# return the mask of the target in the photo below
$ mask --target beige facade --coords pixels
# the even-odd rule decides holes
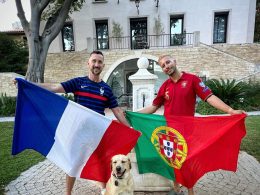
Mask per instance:
[[[121,31],[120,36],[124,37],[123,41],[128,41],[127,45],[123,45],[123,48],[132,47],[133,36],[134,30],[131,22],[141,20],[145,26],[141,34],[145,37],[147,45],[152,46],[161,46],[162,42],[155,44],[153,38],[158,35],[161,39],[166,38],[168,39],[176,33],[188,33],[200,32],[200,42],[211,45],[220,37],[224,30],[225,37],[223,42],[228,44],[253,43],[256,4],[256,0],[174,0],[166,0],[160,1],[148,0],[141,0],[139,4],[138,11],[134,0],[87,0],[82,9],[78,12],[74,12],[71,16],[70,24],[72,29],[70,31],[73,35],[73,51],[92,50],[92,46],[97,47],[97,38],[103,36],[102,41],[107,41],[104,39],[109,39],[109,49],[116,47],[111,37],[119,36],[113,33],[114,23],[121,26]],[[64,42],[64,37],[61,32],[50,46],[49,52],[54,53],[63,52]],[[172,22],[175,18],[176,29],[173,29]],[[99,30],[97,26],[101,24],[105,25],[106,31],[103,26]],[[104,32],[100,34],[96,33],[100,30]],[[226,27],[221,28],[222,24]],[[188,34],[186,38],[190,38]],[[222,19],[225,22],[221,23]],[[164,47],[169,45],[163,45]]]
[[[179,69],[199,75],[206,71],[208,78],[238,79],[242,79],[247,76],[256,72],[257,66],[260,62],[260,45],[258,44],[220,45],[213,47],[201,44],[199,47],[194,47],[190,46],[184,47],[176,47],[171,49],[127,50],[118,50],[104,51],[106,65],[102,76],[106,82],[106,80],[114,69],[122,62],[131,59],[138,58],[143,56],[156,61],[158,57],[163,54],[170,54],[176,57]],[[73,77],[87,75],[87,68],[86,64],[89,54],[87,51],[53,54],[49,54],[46,64],[45,75],[45,82],[60,82]]]
[[[12,96],[16,96],[17,94],[17,90],[13,83],[13,80],[18,77],[18,78],[22,78],[24,77],[15,73],[0,73],[0,97],[1,95]]]
[[[109,77],[118,66],[124,62],[133,59],[137,59],[143,56],[149,59],[156,61],[161,54],[170,54],[176,57],[178,66],[180,70],[190,72],[202,76],[207,76],[208,79],[213,78],[234,79],[239,80],[243,79],[260,80],[259,68],[260,60],[260,44],[216,45],[213,47],[201,44],[199,47],[185,46],[175,47],[171,49],[155,49],[133,50],[112,50],[104,51],[105,59],[105,67],[102,76],[103,80],[107,81]],[[88,52],[85,50],[80,52],[50,53],[47,58],[45,70],[45,82],[50,82],[52,83],[61,82],[74,77],[87,75],[88,73],[86,62],[89,56]],[[12,85],[12,79],[20,75],[12,73],[0,73],[0,93],[5,93],[12,96],[16,94],[16,90]]]

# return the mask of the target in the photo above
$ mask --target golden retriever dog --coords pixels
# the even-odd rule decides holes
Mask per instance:
[[[106,185],[106,190],[105,195],[134,195],[134,185],[133,178],[130,172],[131,167],[131,163],[129,158],[127,156],[123,155],[119,154],[121,155],[116,155],[112,157],[111,162],[111,169],[112,169],[110,178]]]

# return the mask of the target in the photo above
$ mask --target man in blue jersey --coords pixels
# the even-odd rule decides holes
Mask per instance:
[[[59,84],[43,83],[36,84],[46,89],[56,93],[73,93],[75,101],[76,102],[86,107],[103,115],[105,115],[104,110],[106,108],[110,108],[117,119],[122,123],[128,126],[130,126],[125,118],[124,112],[118,106],[117,101],[112,92],[112,90],[109,85],[108,85],[100,78],[100,74],[105,66],[103,53],[100,51],[93,51],[90,55],[88,62],[89,71],[88,76],[74,78],[70,80],[63,82]],[[68,175],[66,177],[66,194],[71,195],[73,187],[75,182],[75,178]],[[102,188],[105,189],[105,184],[101,183]]]

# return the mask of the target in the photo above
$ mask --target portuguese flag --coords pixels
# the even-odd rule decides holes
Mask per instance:
[[[134,129],[141,131],[142,135],[138,140],[135,149],[138,167],[140,174],[147,173],[155,173],[177,182],[188,188],[192,188],[201,176],[208,172],[221,169],[235,172],[237,168],[237,163],[241,140],[246,134],[244,121],[246,116],[245,114],[226,116],[213,116],[201,117],[179,116],[165,117],[161,115],[151,114],[144,114],[132,112],[126,112],[126,117]]]

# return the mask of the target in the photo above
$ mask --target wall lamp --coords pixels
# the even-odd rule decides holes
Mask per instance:
[[[159,5],[159,0],[155,0],[156,4],[157,9]]]
[[[137,10],[138,16],[139,14],[139,8],[140,0],[135,0],[135,2]]]

